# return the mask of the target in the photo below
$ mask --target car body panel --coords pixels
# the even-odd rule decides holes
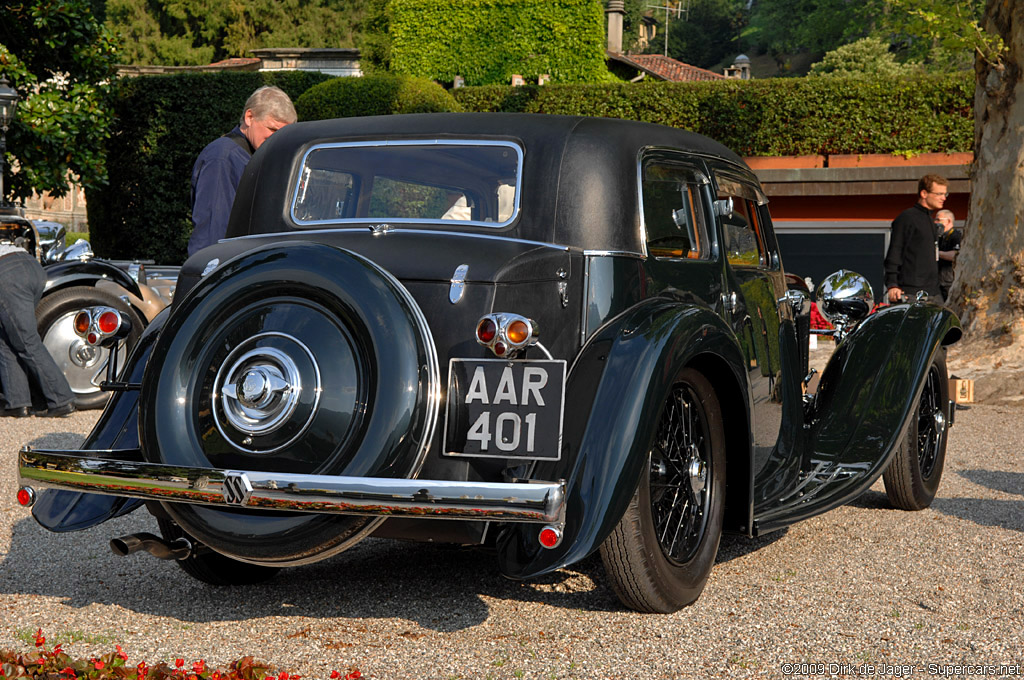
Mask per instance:
[[[705,137],[660,126],[604,119],[503,114],[427,114],[311,122],[286,126],[260,147],[242,176],[226,239],[191,256],[180,271],[172,307],[151,325],[129,363],[130,383],[162,376],[156,336],[171,329],[201,340],[205,321],[228,318],[253,253],[274,252],[282,280],[305,279],[300,254],[317,252],[317,280],[342,288],[346,278],[321,262],[355,260],[372,264],[393,289],[409,296],[410,316],[422,315],[438,359],[442,415],[450,361],[494,360],[496,355],[477,336],[477,324],[484,315],[516,314],[535,323],[539,335],[512,359],[566,362],[560,455],[544,460],[449,455],[442,444],[446,424],[440,421],[414,478],[483,485],[564,482],[564,514],[555,546],[540,546],[541,522],[492,522],[464,513],[444,522],[409,515],[391,519],[388,507],[365,533],[396,538],[496,544],[500,570],[512,578],[529,578],[578,561],[597,549],[618,524],[645,474],[662,407],[683,369],[695,369],[709,382],[719,403],[726,451],[724,529],[755,536],[827,510],[861,492],[881,474],[906,430],[933,358],[960,333],[954,314],[927,301],[883,310],[844,333],[814,395],[804,395],[808,308],[804,295],[787,280],[763,190],[738,155]],[[149,462],[166,463],[151,431],[136,432],[139,390],[117,391],[79,456],[95,457],[107,449],[134,451]],[[410,207],[425,205],[478,182],[470,156],[473,146],[510,153],[493,180],[497,198],[477,187],[463,193],[470,219],[460,223],[435,212],[411,210],[402,218],[370,216],[401,213],[371,192],[393,184],[416,185],[404,195]],[[60,491],[59,498],[45,492],[36,506],[37,520],[55,531],[82,528],[127,511],[134,503]],[[353,158],[417,159],[385,171],[346,160],[350,149],[360,150]],[[313,208],[314,181],[346,189]],[[514,186],[515,209],[488,223],[489,213]],[[304,549],[301,564],[333,553],[348,545]],[[241,551],[218,550],[233,558],[261,563],[261,550]],[[212,311],[202,318],[186,319],[206,298]],[[243,476],[252,459],[239,455],[235,472]],[[173,496],[160,498],[165,516],[173,516]],[[337,165],[305,166],[308,158],[329,158]],[[272,263],[262,263],[264,281],[276,281]],[[193,385],[193,377],[175,375],[173,385]],[[160,391],[148,383],[140,392],[144,400]],[[216,362],[197,371],[220,375]],[[426,492],[417,508],[430,515]],[[208,389],[199,380],[189,399]],[[248,509],[231,516],[241,525]],[[322,365],[336,367],[327,351]]]

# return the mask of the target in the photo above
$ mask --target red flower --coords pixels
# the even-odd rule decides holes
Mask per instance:
[[[341,673],[336,670],[332,670],[330,677],[332,680],[336,680],[341,677]]]
[[[122,661],[126,661],[128,657],[124,652],[121,646],[118,643],[116,646],[116,651],[117,655]]]
[[[97,670],[101,670],[105,667],[105,663],[103,661],[99,660],[93,659],[93,664],[95,669]]]
[[[206,669],[205,661],[201,658],[198,662],[194,662],[192,668],[193,672],[197,675],[201,675]]]
[[[35,634],[35,644],[36,648],[41,647],[45,644],[46,638],[42,635],[41,628],[38,628]]]
[[[345,680],[358,680],[363,677],[361,673],[358,669],[349,673],[345,676]]]
[[[222,677],[219,671],[215,670],[212,675],[211,680],[222,680]]]
[[[181,658],[177,658],[175,661],[175,667],[180,668],[184,666],[184,660]]]
[[[76,677],[75,669],[69,666],[65,668],[59,673],[63,675],[67,675],[72,678]]]

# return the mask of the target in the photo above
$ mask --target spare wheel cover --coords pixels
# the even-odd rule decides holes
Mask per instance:
[[[195,467],[411,479],[419,473],[433,435],[439,408],[439,374],[436,348],[422,312],[407,290],[389,273],[355,253],[312,242],[267,246],[239,255],[208,275],[176,305],[163,328],[145,372],[140,402],[140,431],[144,457],[152,462]],[[218,509],[207,506],[165,503],[166,512],[190,534],[217,551],[240,560],[262,564],[291,565],[317,561],[353,545],[383,519],[320,514]]]

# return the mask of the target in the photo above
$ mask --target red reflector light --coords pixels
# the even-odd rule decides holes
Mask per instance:
[[[549,526],[542,529],[539,535],[539,541],[544,548],[554,548],[560,543],[562,535],[558,529]]]
[[[17,493],[17,500],[20,505],[25,507],[29,507],[34,503],[35,497],[35,493],[31,488],[25,487],[20,487]]]
[[[509,341],[516,345],[520,345],[526,342],[530,336],[530,329],[527,323],[521,320],[517,320],[509,324],[506,333]]]
[[[484,318],[479,323],[477,329],[477,336],[479,341],[484,344],[488,344],[494,339],[497,332],[497,327],[493,320],[489,318]]]
[[[89,333],[86,338],[87,342],[91,345],[96,345],[99,341],[99,336],[95,333]]]
[[[506,352],[507,348],[502,342],[496,342],[493,347],[492,350],[496,356],[503,356]]]
[[[120,324],[120,317],[118,313],[114,311],[106,311],[101,314],[97,322],[98,327],[101,332],[105,334],[111,334],[115,332]]]
[[[80,311],[75,315],[73,322],[74,332],[80,336],[84,336],[88,332],[91,321],[91,314],[87,311]]]

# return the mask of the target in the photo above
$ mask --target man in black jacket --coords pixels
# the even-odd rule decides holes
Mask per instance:
[[[933,218],[933,212],[942,209],[948,194],[948,181],[939,175],[926,175],[919,180],[917,203],[900,214],[892,223],[889,247],[884,262],[887,297],[889,302],[899,302],[904,295],[913,298],[921,290],[941,300],[937,265],[938,255],[936,240],[938,235]]]

